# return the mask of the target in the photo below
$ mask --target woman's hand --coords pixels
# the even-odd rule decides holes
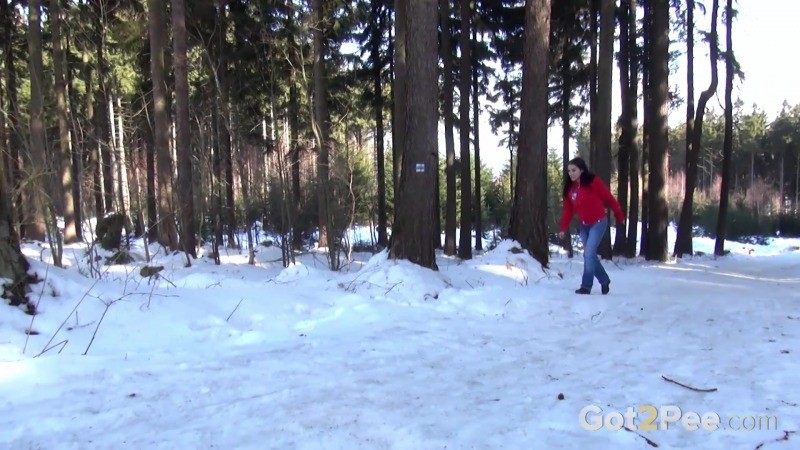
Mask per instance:
[[[559,239],[563,239],[565,234],[564,232],[559,232],[558,231],[557,236]]]

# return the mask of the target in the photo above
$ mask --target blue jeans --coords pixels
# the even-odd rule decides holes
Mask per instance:
[[[580,224],[580,234],[581,240],[584,245],[584,270],[582,280],[581,287],[588,289],[592,287],[595,276],[601,285],[606,285],[610,283],[610,279],[601,263],[597,253],[598,246],[605,233],[608,226],[608,219],[607,217],[594,224],[590,225],[586,225]]]

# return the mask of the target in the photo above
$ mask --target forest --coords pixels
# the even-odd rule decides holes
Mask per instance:
[[[735,54],[736,10],[732,0],[563,0],[251,0],[0,0],[2,59],[0,66],[0,277],[14,281],[5,287],[10,298],[23,298],[27,264],[18,249],[21,241],[45,241],[59,266],[64,245],[86,242],[117,250],[121,262],[131,237],[185,253],[188,266],[204,245],[218,264],[220,248],[241,248],[253,256],[260,245],[280,245],[285,266],[310,245],[327,249],[328,267],[336,271],[354,248],[389,251],[388,256],[436,269],[435,251],[470,260],[487,236],[514,239],[546,268],[560,209],[560,190],[568,159],[581,154],[599,176],[608,181],[629,219],[607,235],[600,253],[658,261],[693,253],[692,237],[701,234],[717,238],[716,254],[725,255],[723,240],[800,235],[800,105],[787,105],[773,121],[756,105],[745,105],[732,96],[733,81],[742,75]],[[482,163],[482,152],[505,152],[508,163],[498,174]],[[374,235],[366,242],[350,242],[347,229],[368,226]],[[479,148],[480,133],[499,133],[503,148]],[[701,64],[712,72],[710,85],[695,86],[693,70]],[[675,79],[673,67],[678,58],[687,65],[687,78]],[[684,110],[685,123],[669,128],[668,114]],[[563,142],[547,142],[548,127],[561,127]],[[675,248],[667,248],[667,227],[678,227]],[[612,118],[612,95],[618,96],[622,111]],[[689,95],[677,98],[670,88],[679,83]],[[716,98],[724,98],[722,111],[710,109]],[[491,129],[480,129],[482,116],[488,116]],[[259,242],[264,231],[274,238]]]

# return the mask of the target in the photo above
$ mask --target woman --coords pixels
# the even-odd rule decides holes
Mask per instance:
[[[597,256],[597,249],[608,226],[606,207],[611,207],[618,223],[624,224],[625,217],[620,205],[600,178],[589,171],[585,161],[579,157],[568,161],[568,176],[565,180],[563,191],[563,210],[558,237],[562,239],[574,215],[577,214],[580,221],[580,236],[584,246],[584,271],[580,288],[576,290],[576,294],[590,294],[595,277],[600,283],[602,294],[606,295],[609,291],[610,279]]]

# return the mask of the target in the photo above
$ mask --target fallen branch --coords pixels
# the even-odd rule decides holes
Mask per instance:
[[[90,348],[95,338],[101,324],[107,312],[112,304],[116,303],[117,300],[108,302],[108,303],[104,302],[105,306],[106,306],[100,318],[89,342],[83,355],[87,355]]]
[[[33,328],[34,320],[38,314],[41,298],[43,294],[46,287],[47,282],[49,273],[49,265],[47,265],[46,268],[45,278],[43,282],[44,286],[38,296],[34,312],[31,316],[31,320],[29,326],[22,352],[24,354],[27,348],[28,343],[30,335],[34,332]]]
[[[226,319],[226,322],[230,321],[229,320],[236,311],[240,305],[243,301],[243,299],[241,299],[233,310],[230,314]]]
[[[622,427],[627,431],[633,433],[644,439],[647,443],[648,444],[653,447],[659,447],[659,445],[655,442],[646,437],[638,432],[627,427]]]
[[[100,278],[96,278],[92,284],[77,303],[69,314],[59,326],[48,341],[43,350],[38,354],[33,357],[35,358],[42,355],[52,347],[49,347],[55,337],[61,330],[72,315],[73,313],[77,314],[77,309],[95,286],[100,280]],[[106,271],[107,271],[110,266],[107,266]],[[63,344],[66,345],[66,339]]]
[[[64,340],[62,341],[57,343],[50,347],[47,347],[40,352],[39,354],[34,357],[36,357],[40,356],[45,353],[59,345],[61,345],[61,349],[57,352],[60,354],[61,353],[68,342],[68,340]]]
[[[791,434],[795,434],[797,432],[795,431],[788,431],[784,430],[784,434],[782,437],[774,439],[772,442],[788,441]],[[764,442],[755,447],[755,450],[759,450],[768,442]]]
[[[717,391],[717,388],[711,388],[707,389],[701,388],[697,388],[690,386],[686,385],[671,379],[663,375],[662,374],[662,379],[663,379],[668,382],[670,382],[688,389],[698,392],[712,392]]]

